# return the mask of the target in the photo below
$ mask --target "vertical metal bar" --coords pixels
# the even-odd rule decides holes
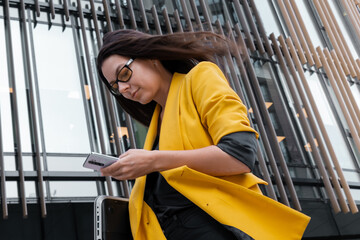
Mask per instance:
[[[119,140],[120,139],[119,134],[117,127],[117,125],[114,108],[113,98],[111,98],[109,91],[105,91],[105,96],[106,96],[109,107],[110,119],[111,124],[113,127],[116,150],[118,154],[122,154],[124,152],[121,148],[121,144]],[[129,138],[130,142],[130,146],[133,148],[136,148],[136,144],[134,131],[132,126],[132,122],[131,118],[128,113],[125,112],[125,119],[128,129]],[[121,181],[122,187],[123,188],[125,197],[129,197],[130,196],[130,192],[129,185],[127,180],[123,180],[125,181]],[[108,21],[109,31],[113,31],[112,25]],[[107,21],[111,20],[110,17]]]
[[[253,13],[255,17],[257,24],[258,27],[261,35],[262,35],[263,41],[264,39],[266,51],[269,57],[273,56],[274,53],[272,48],[270,44],[261,18],[254,2],[254,0],[250,0],[251,8],[253,9]]]
[[[205,21],[208,25],[209,29],[209,31],[214,32],[211,19],[207,8],[205,3],[204,0],[200,0],[200,4],[203,11],[203,16],[204,14]]]
[[[80,0],[77,0],[78,7],[78,12],[81,26],[81,30],[83,38],[84,50],[85,48],[86,61],[88,69],[90,81],[92,86],[94,86],[95,86],[95,82],[92,73],[92,68],[87,40],[85,25],[84,21],[83,12],[81,6]],[[101,150],[102,153],[106,153],[105,142],[103,133],[102,128],[100,125],[100,112],[97,94],[96,89],[92,87],[92,94],[94,102],[95,112],[98,125],[99,136],[100,140]],[[110,177],[106,177],[106,181],[109,193],[110,196],[114,195],[111,183],[111,179]]]
[[[269,114],[266,107],[264,98],[263,98],[261,90],[249,55],[247,51],[244,51],[245,60],[246,64],[255,93],[258,98],[259,107],[266,124],[267,124],[268,130],[269,135],[268,136],[273,144],[272,145],[276,156],[279,162],[284,174],[286,184],[289,190],[290,195],[295,208],[301,211],[301,207],[288,169],[283,155],[280,148],[279,144],[277,140],[276,133],[271,121]],[[242,38],[241,34],[239,34],[239,39],[240,47],[247,49],[244,41]],[[240,32],[239,26],[236,25],[237,32]]]
[[[269,197],[273,198],[271,199],[277,200],[275,192],[273,188],[273,185],[267,169],[265,161],[260,152],[260,149],[259,140],[258,143],[257,155],[260,167],[263,173],[264,180],[268,182],[268,185],[265,187],[268,193]],[[226,56],[227,61],[233,81],[234,89],[241,99],[244,104],[245,104],[245,98],[240,85],[240,80],[237,75],[235,71],[235,67],[230,52],[228,52]],[[228,31],[230,36],[229,37],[234,44],[236,42],[235,41],[230,24],[227,20],[226,24],[227,30]],[[224,36],[225,36],[221,25],[219,21],[217,19],[216,24],[217,28],[220,33]],[[248,112],[248,117],[251,127],[253,127],[254,129],[253,123],[251,119],[251,117]]]
[[[289,48],[292,59],[295,65],[301,81],[302,85],[299,83],[296,73],[294,73],[294,80],[300,94],[308,116],[309,120],[319,144],[320,149],[323,154],[323,158],[325,161],[325,163],[330,165],[328,170],[334,177],[331,164],[329,164],[326,149],[324,149],[324,144],[322,139],[327,133],[322,121],[322,119],[316,105],[306,79],[303,68],[297,55],[294,55],[296,52],[295,48],[290,38],[286,38],[286,43]],[[316,163],[318,167],[324,183],[325,188],[335,212],[340,212],[340,208],[335,196],[334,192],[322,161],[321,160],[321,156],[316,157],[318,153],[317,150],[316,144],[312,138],[308,139],[311,144],[315,159]],[[317,122],[322,131],[322,137],[317,128],[316,119],[317,119]],[[279,40],[282,44],[285,44],[281,36]],[[287,47],[283,45],[283,50],[286,51]],[[302,90],[301,92],[302,87],[305,89],[306,95]],[[313,116],[313,111],[316,117]],[[331,150],[329,147],[328,149],[330,152]],[[337,180],[336,176],[334,180]]]
[[[40,9],[39,0],[34,0],[35,4],[35,9],[37,18],[38,17],[40,17]]]
[[[105,17],[108,24],[108,31],[111,31],[112,27],[112,22],[110,17],[109,8],[107,0],[102,0],[103,6],[104,7]],[[81,4],[81,1],[80,2]],[[80,6],[81,8],[81,5]]]
[[[118,21],[120,28],[120,29],[124,29],[125,28],[125,24],[124,23],[122,11],[121,7],[120,2],[119,0],[115,0],[115,4],[116,8]]]
[[[142,19],[143,25],[145,32],[149,33],[150,31],[147,18],[144,5],[142,0],[138,0],[138,3],[140,8],[140,12]]]
[[[277,187],[279,191],[280,196],[282,203],[288,206],[290,205],[288,199],[281,177],[273,152],[271,148],[269,140],[267,137],[266,131],[262,119],[253,91],[251,87],[250,81],[246,72],[246,68],[241,57],[239,52],[235,52],[235,56],[243,81],[244,87],[253,110],[254,115],[256,120],[256,123],[259,129],[259,133],[263,142],[265,150],[269,159],[269,162],[273,171]],[[238,24],[234,27],[240,31]],[[244,52],[247,51],[246,46],[243,50]],[[241,45],[239,49],[240,51],[243,46]],[[240,34],[238,38],[242,37]],[[244,40],[241,38],[242,42]]]
[[[345,199],[343,197],[338,180],[333,170],[329,159],[320,133],[317,128],[316,122],[305,94],[301,87],[296,71],[293,61],[291,61],[291,57],[284,39],[281,35],[279,38],[279,42],[281,43],[283,49],[283,53],[288,63],[291,73],[293,77],[293,82],[291,79],[285,68],[285,64],[279,48],[276,41],[274,34],[272,34],[271,37],[275,50],[280,53],[277,54],[279,62],[280,60],[284,66],[284,71],[287,75],[285,78],[290,91],[293,97],[296,109],[299,115],[300,120],[305,134],[311,146],[313,156],[319,168],[319,170],[324,181],[325,177],[327,177],[326,172],[325,168],[323,167],[321,157],[318,151],[314,138],[314,134],[319,144],[321,150],[329,172],[332,179],[333,184],[337,192],[341,205],[343,212],[349,212],[349,208],[347,207]],[[309,121],[314,133],[312,133],[308,122],[306,119],[301,107],[300,102],[298,95],[300,95],[302,101],[305,107]],[[295,81],[296,86],[297,87],[293,86]],[[324,183],[325,187],[328,183]],[[313,110],[317,112],[317,109]],[[318,121],[322,121],[319,118]],[[328,150],[331,151],[330,147]],[[325,134],[323,133],[326,138]]]
[[[184,16],[185,20],[187,24],[188,31],[193,32],[194,30],[192,24],[191,19],[189,15],[189,14],[185,0],[180,0],[181,5],[182,9],[182,12]]]
[[[195,18],[197,25],[198,26],[200,31],[204,31],[204,29],[202,25],[201,19],[200,18],[199,13],[197,9],[197,6],[194,0],[190,0],[190,2],[193,14]]]
[[[27,219],[28,213],[26,200],[25,189],[25,185],[23,168],[22,157],[21,139],[20,132],[20,127],[18,111],[17,96],[16,86],[15,81],[14,60],[12,44],[11,30],[10,13],[9,4],[9,0],[4,0],[4,25],[6,45],[7,56],[8,70],[9,78],[10,96],[12,111],[11,111],[13,123],[14,145],[14,151],[16,155],[16,160],[17,169],[19,173],[19,180],[18,184],[19,188],[19,193],[21,200],[23,213],[23,217]]]
[[[30,57],[30,53],[28,43],[28,39],[25,12],[25,5],[24,0],[20,0],[20,16],[21,14],[20,22],[20,26],[22,47],[24,59],[24,73],[26,83],[28,90],[27,99],[29,107],[29,116],[31,127],[31,131],[32,139],[34,140],[33,145],[33,149],[35,157],[35,165],[37,173],[37,185],[38,193],[40,201],[42,217],[46,217],[47,213],[46,209],[44,192],[43,183],[42,170],[41,168],[40,151],[38,133],[38,124],[36,116],[34,90],[31,69]],[[28,12],[29,23],[31,29],[31,23],[30,12]]]
[[[167,33],[172,34],[173,32],[170,20],[168,14],[167,8],[165,7],[164,7],[162,12],[165,22],[166,27],[167,29]]]
[[[174,16],[177,26],[177,32],[183,32],[183,29],[180,18],[179,13],[177,10],[174,10]]]
[[[31,25],[31,21],[29,21],[29,36],[31,48],[32,56],[33,76],[34,82],[34,86],[36,99],[36,103],[38,110],[39,131],[41,140],[42,153],[43,161],[43,167],[45,172],[48,171],[47,162],[46,150],[44,133],[43,129],[42,114],[40,99],[40,93],[38,83],[38,79],[36,62],[35,53],[34,42],[33,31]],[[51,199],[50,192],[50,187],[48,181],[45,181],[46,190],[47,196],[46,196],[49,201]],[[29,8],[28,10],[28,14],[29,16],[31,11]],[[37,17],[33,15],[34,19],[35,18]],[[30,15],[28,18],[30,19]]]
[[[251,52],[255,52],[256,50],[256,48],[253,42],[252,37],[245,19],[243,16],[241,9],[240,0],[235,0],[233,1],[236,13],[241,25],[243,30],[246,37],[246,42]]]
[[[2,135],[1,116],[1,110],[0,112],[0,174],[1,180],[0,178],[1,184],[1,199],[2,205],[3,219],[7,219],[8,217],[8,210],[6,192],[6,184],[4,160],[3,142]]]
[[[242,1],[243,8],[248,21],[247,21],[252,31],[252,33],[257,43],[258,51],[259,49],[260,54],[264,54],[265,52],[265,51],[262,40],[261,41],[259,33],[255,24],[249,7],[248,2],[249,1],[246,0]]]
[[[69,11],[68,0],[62,0],[63,2],[63,6],[66,18],[66,21],[69,21],[70,16],[69,15]]]
[[[49,5],[51,17],[53,19],[55,19],[55,12],[53,0],[49,0]]]
[[[127,0],[127,4],[130,15],[130,18],[132,29],[136,29],[135,30],[137,29],[137,25],[134,11],[132,2],[131,0]]]
[[[91,14],[93,21],[96,35],[97,43],[98,47],[100,48],[102,44],[102,39],[101,37],[99,28],[98,24],[98,20],[95,7],[94,0],[89,0],[90,2],[91,10]]]
[[[310,50],[312,54],[312,57],[314,61],[317,68],[318,68],[321,66],[320,61],[314,47],[311,39],[307,30],[304,22],[301,15],[299,10],[296,4],[295,0],[291,0],[292,7],[298,20],[301,27],[301,30],[304,35],[305,38]],[[252,1],[254,0],[250,0]]]
[[[154,23],[157,34],[162,35],[162,33],[161,26],[159,21],[157,12],[156,7],[154,4],[151,9],[154,21]]]

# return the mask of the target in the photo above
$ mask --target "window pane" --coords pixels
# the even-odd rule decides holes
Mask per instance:
[[[71,152],[82,153],[88,153],[90,150],[86,119],[81,91],[78,68],[73,40],[72,32],[68,30],[62,31],[61,27],[57,27],[53,26],[50,31],[47,30],[48,26],[38,24],[34,31],[34,42],[36,54],[36,60],[39,86],[46,148],[47,152],[60,152],[67,153]],[[51,51],[49,55],[49,48]]]
[[[47,162],[48,170],[51,171],[85,171],[92,172],[93,170],[82,167],[87,155],[83,157],[78,157],[58,156],[60,157],[48,156],[47,158]]]
[[[346,144],[345,140],[332,111],[330,104],[327,99],[323,89],[321,86],[320,81],[317,74],[312,74],[312,75],[308,72],[306,72],[306,77],[313,96],[314,98],[321,117],[326,129],[334,150],[342,168],[354,169],[355,165],[351,156],[349,152],[349,149]]]
[[[50,182],[50,188],[51,196],[54,197],[83,197],[96,196],[98,195],[95,182],[84,182],[76,181],[78,182],[57,181],[52,181],[54,182]]]
[[[7,66],[7,54],[5,42],[4,22],[3,19],[0,19],[0,64],[1,68],[0,71],[0,120],[1,130],[2,136],[1,136],[4,152],[14,152],[14,143],[12,129],[12,120],[11,111],[10,100],[9,93],[10,95],[9,84]]]
[[[262,20],[262,22],[267,33],[269,35],[273,32],[275,36],[279,36],[282,32],[281,27],[277,18],[274,12],[273,11],[273,7],[271,1],[267,0],[254,0],[255,4],[260,16]]]

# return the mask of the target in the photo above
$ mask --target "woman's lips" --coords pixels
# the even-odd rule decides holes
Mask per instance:
[[[134,91],[131,95],[133,99],[135,98],[137,93],[139,89],[138,89]]]

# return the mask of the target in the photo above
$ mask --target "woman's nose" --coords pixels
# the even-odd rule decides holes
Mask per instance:
[[[130,87],[128,83],[124,83],[120,82],[118,84],[118,89],[121,94],[124,94]]]

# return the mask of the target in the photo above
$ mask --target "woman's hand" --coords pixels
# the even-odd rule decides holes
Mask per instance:
[[[155,155],[155,151],[151,151],[139,149],[131,149],[119,156],[119,160],[113,164],[107,167],[102,169],[101,172],[103,176],[110,176],[116,179],[121,180],[135,179],[135,178],[143,176],[156,170],[154,167]]]

